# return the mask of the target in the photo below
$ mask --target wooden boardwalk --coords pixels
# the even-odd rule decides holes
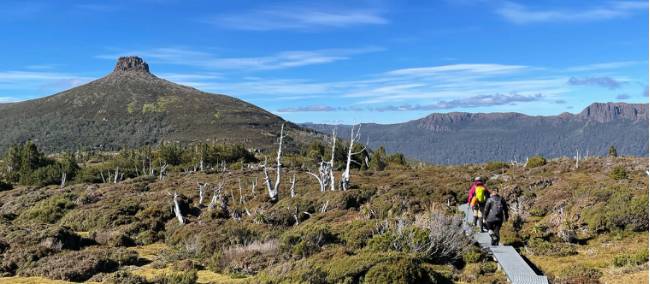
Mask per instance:
[[[518,253],[512,246],[504,246],[500,245],[496,246],[492,246],[490,237],[488,233],[476,232],[472,225],[472,212],[467,204],[464,204],[458,207],[465,215],[465,221],[463,227],[466,233],[473,236],[474,240],[482,247],[490,250],[490,251],[502,270],[506,275],[509,281],[514,284],[548,284],[548,280],[546,276],[541,275],[537,275],[533,269],[528,264]]]

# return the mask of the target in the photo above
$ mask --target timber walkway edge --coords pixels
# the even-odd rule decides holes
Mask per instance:
[[[500,245],[496,246],[492,246],[490,237],[488,233],[475,232],[473,224],[473,216],[471,210],[467,204],[463,204],[459,206],[459,210],[465,214],[465,220],[463,223],[463,228],[467,235],[471,235],[475,241],[479,243],[482,248],[489,249],[502,270],[506,275],[509,281],[514,284],[549,284],[547,277],[542,275],[537,275],[534,271],[512,246],[504,246]]]

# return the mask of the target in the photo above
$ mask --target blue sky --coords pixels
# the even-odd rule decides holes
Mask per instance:
[[[121,55],[137,55],[145,59],[157,76],[210,92],[230,95],[249,101],[292,121],[337,123],[364,122],[393,123],[419,118],[433,112],[499,112],[512,111],[535,115],[545,115],[579,111],[592,102],[648,102],[648,5],[646,1],[484,1],[478,0],[432,1],[214,1],[133,0],[122,1],[3,1],[0,8],[0,102],[13,102],[46,96],[101,77],[112,70],[116,58]]]

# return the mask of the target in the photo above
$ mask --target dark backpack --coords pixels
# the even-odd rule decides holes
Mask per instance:
[[[488,220],[503,220],[504,218],[504,211],[505,209],[503,205],[503,199],[499,196],[495,196],[491,197],[491,203],[492,203],[489,214],[487,217]]]

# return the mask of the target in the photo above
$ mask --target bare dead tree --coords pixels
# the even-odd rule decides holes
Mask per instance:
[[[154,176],[155,170],[153,166],[153,164],[151,160],[149,160],[149,171],[150,171],[149,175],[153,177]]]
[[[358,142],[360,138],[360,130],[361,124],[358,128],[355,133],[355,124],[351,128],[350,145],[349,145],[347,158],[346,167],[341,177],[341,184],[342,190],[346,191],[350,184],[350,167],[352,162],[359,163],[353,160],[353,156],[362,153],[366,150],[365,146],[359,151],[353,153],[354,144]]]
[[[242,186],[241,178],[238,179],[239,196],[239,202],[240,204],[244,204],[244,200]]]
[[[197,182],[198,186],[199,194],[199,205],[202,205],[203,199],[204,201],[205,191],[206,187],[210,184],[208,183],[203,183]]]
[[[256,194],[256,187],[258,179],[258,177],[255,177],[255,180],[251,180],[251,191],[253,196],[257,195]]]
[[[295,193],[295,184],[296,178],[295,173],[294,173],[291,180],[290,193],[291,198],[294,198],[296,194]]]
[[[182,215],[178,201],[178,196],[177,192],[174,192],[173,197],[173,202],[172,211],[175,215],[181,225],[184,224],[184,220]]]
[[[117,183],[118,182],[119,172],[119,167],[120,166],[116,167],[114,177],[113,183]]]
[[[281,164],[282,148],[283,140],[285,136],[284,131],[284,124],[282,124],[279,140],[279,144],[277,152],[276,165],[276,175],[275,184],[271,181],[268,175],[267,159],[265,158],[264,164],[262,165],[265,178],[265,184],[266,184],[269,196],[272,202],[277,202],[278,198],[279,187],[281,179],[282,163]]]
[[[320,209],[320,212],[323,213],[327,211],[329,203],[329,200],[327,200]]]
[[[66,180],[67,176],[67,174],[64,170],[62,173],[60,188],[61,188],[61,189],[65,187]]]
[[[215,209],[214,208],[218,201],[219,202],[223,202],[223,200],[222,191],[224,186],[224,182],[222,182],[218,184],[217,185],[213,190],[213,195],[211,200],[208,206],[209,210]]]
[[[323,187],[321,191],[324,191],[333,184],[332,180],[333,170],[331,164],[328,162],[321,162],[319,166],[319,175],[322,181],[323,185]]]
[[[334,128],[332,134],[332,140],[331,145],[332,143],[331,154],[331,158],[329,164],[329,174],[330,178],[329,179],[330,188],[331,192],[336,190],[335,185],[334,166],[335,168],[335,157],[336,137],[336,128]]]
[[[204,153],[203,149],[201,149],[196,152],[200,152],[200,155],[199,168],[202,173],[204,170]],[[199,146],[197,145],[195,149],[198,149]]]
[[[577,170],[579,167],[579,161],[580,159],[579,150],[576,150],[576,154],[575,159],[576,162],[575,167]]]
[[[105,183],[106,183],[106,179],[103,174],[103,171],[100,170],[100,175],[102,179],[102,182]]]
[[[325,191],[325,186],[323,180],[320,176],[310,172],[308,172],[306,173],[312,176],[317,179],[318,183],[319,183],[320,191],[323,192]]]
[[[161,180],[162,181],[165,174],[166,170],[168,166],[169,165],[165,162],[162,166],[161,164],[159,175],[159,180]]]

